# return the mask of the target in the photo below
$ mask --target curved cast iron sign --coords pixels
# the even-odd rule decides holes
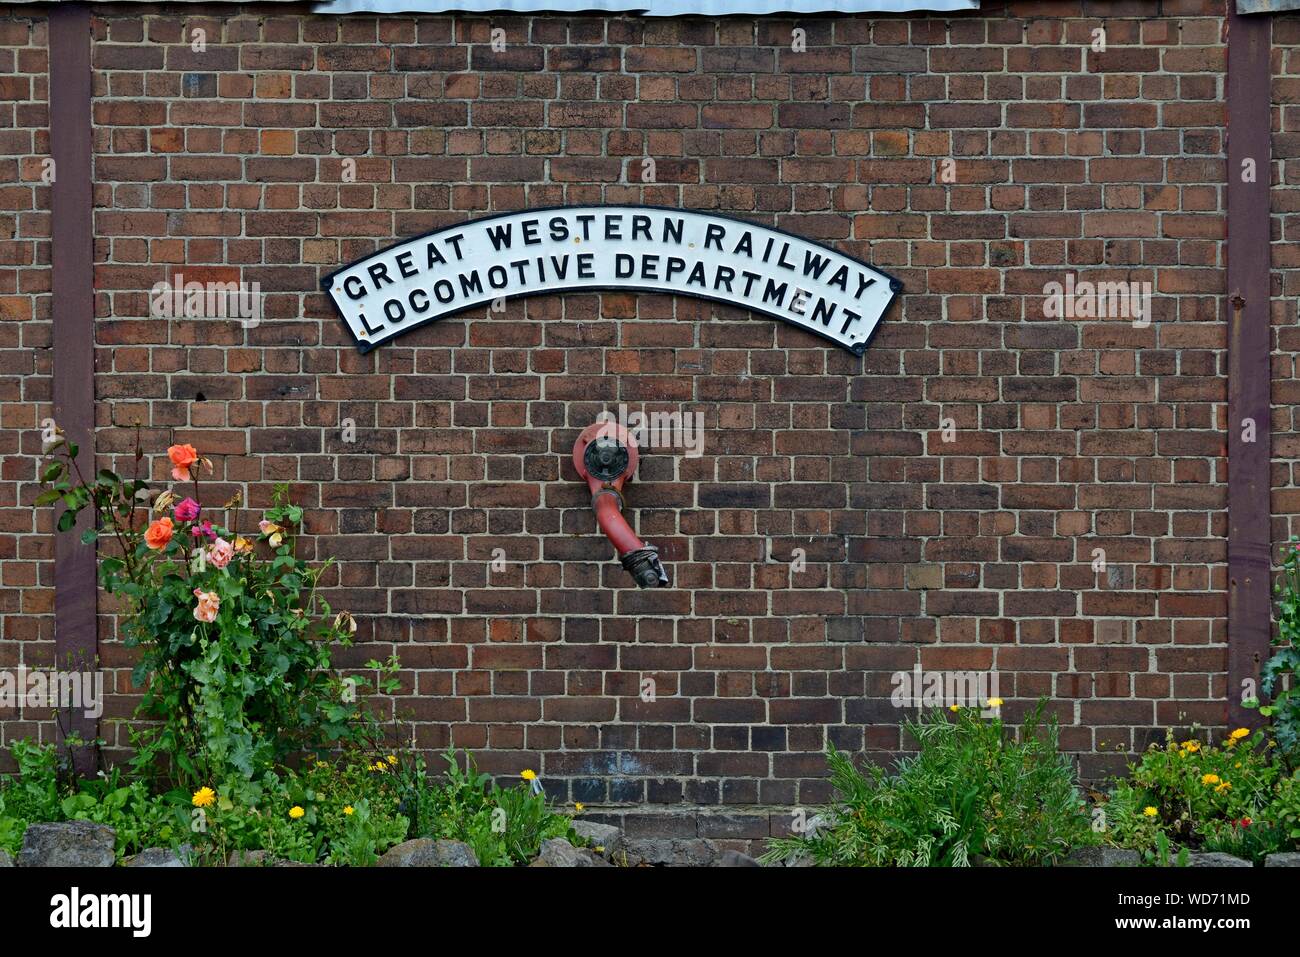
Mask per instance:
[[[732,304],[770,316],[826,338],[860,356],[902,284],[881,271],[825,246],[781,231],[719,215],[657,207],[603,206],[529,210],[486,217],[435,231],[397,244],[330,274],[321,282],[364,352],[411,329],[495,300],[566,291],[618,290],[672,293]]]

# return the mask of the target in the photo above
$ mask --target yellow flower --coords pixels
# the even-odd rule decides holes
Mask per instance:
[[[316,768],[321,769],[328,768],[328,763],[324,761],[319,760],[315,762]]]
[[[1215,788],[1216,793],[1223,794],[1230,790],[1232,786],[1231,786],[1230,782],[1224,781]]]
[[[580,813],[585,810],[585,805],[581,802],[575,802],[575,811]]]
[[[1220,778],[1216,774],[1208,773],[1202,776],[1202,784],[1205,785],[1217,784],[1220,782]]]
[[[1151,817],[1157,816],[1158,812],[1157,808],[1153,806],[1146,806],[1143,811],[1144,816]]]
[[[1251,733],[1249,729],[1243,727],[1234,730],[1230,733],[1229,738],[1234,741],[1236,741],[1246,737]]]
[[[305,814],[304,809],[300,806],[294,805],[289,811],[289,815],[291,819],[301,819]]]
[[[949,706],[949,710],[954,713],[960,711],[960,705],[954,704]]]
[[[394,755],[389,755],[386,760],[387,760],[388,764],[394,766],[398,764],[398,758]]]
[[[350,816],[354,814],[354,808],[350,805],[344,807],[343,812],[345,815]]]
[[[1182,747],[1191,753],[1196,753],[1200,748],[1200,743],[1194,740],[1190,740],[1183,743]]]
[[[192,805],[200,808],[209,806],[213,804],[216,796],[214,791],[209,787],[206,786],[201,788],[192,795]]]
[[[994,697],[989,699],[986,706],[990,708],[998,708],[1002,706],[1004,702],[1000,697]]]
[[[536,779],[537,775],[532,769],[526,769],[519,774],[523,780],[531,782]]]

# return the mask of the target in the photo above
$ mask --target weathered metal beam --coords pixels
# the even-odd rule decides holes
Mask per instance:
[[[49,117],[54,179],[52,184],[53,398],[55,421],[82,450],[82,465],[94,473],[94,317],[92,151],[91,16],[87,5],[67,3],[52,8],[49,25]],[[96,605],[96,549],[81,543],[79,533],[55,536],[55,668],[82,671],[97,668]],[[77,708],[61,713],[61,730],[93,743],[98,734],[98,721]],[[74,750],[73,759],[80,773],[93,771],[94,749],[85,745]],[[77,531],[91,527],[92,516],[83,511]]]
[[[1258,712],[1243,708],[1242,703],[1257,688],[1262,664],[1269,652],[1271,621],[1270,462],[1270,185],[1271,177],[1270,18],[1242,17],[1230,5],[1228,14],[1227,109],[1227,316],[1229,323],[1228,360],[1228,679],[1228,719],[1233,726],[1259,723]]]
[[[1300,0],[1235,0],[1235,9],[1237,14],[1267,14],[1300,9]]]

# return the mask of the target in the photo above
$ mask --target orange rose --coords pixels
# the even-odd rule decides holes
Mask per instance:
[[[154,550],[160,550],[166,547],[172,537],[174,528],[171,518],[163,517],[152,522],[148,527],[144,536],[147,546]]]
[[[173,466],[172,473],[173,479],[177,481],[187,481],[190,477],[190,470],[198,460],[199,456],[196,450],[192,445],[174,445],[168,448],[167,452]]]

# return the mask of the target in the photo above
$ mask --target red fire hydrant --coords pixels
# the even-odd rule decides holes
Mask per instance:
[[[592,503],[598,525],[617,550],[621,563],[641,588],[665,587],[668,583],[668,577],[659,560],[657,548],[639,539],[622,515],[623,498],[622,487],[632,478],[639,460],[636,443],[622,426],[610,421],[596,423],[583,430],[576,440],[573,451],[573,462],[580,477],[587,482],[592,494]]]

